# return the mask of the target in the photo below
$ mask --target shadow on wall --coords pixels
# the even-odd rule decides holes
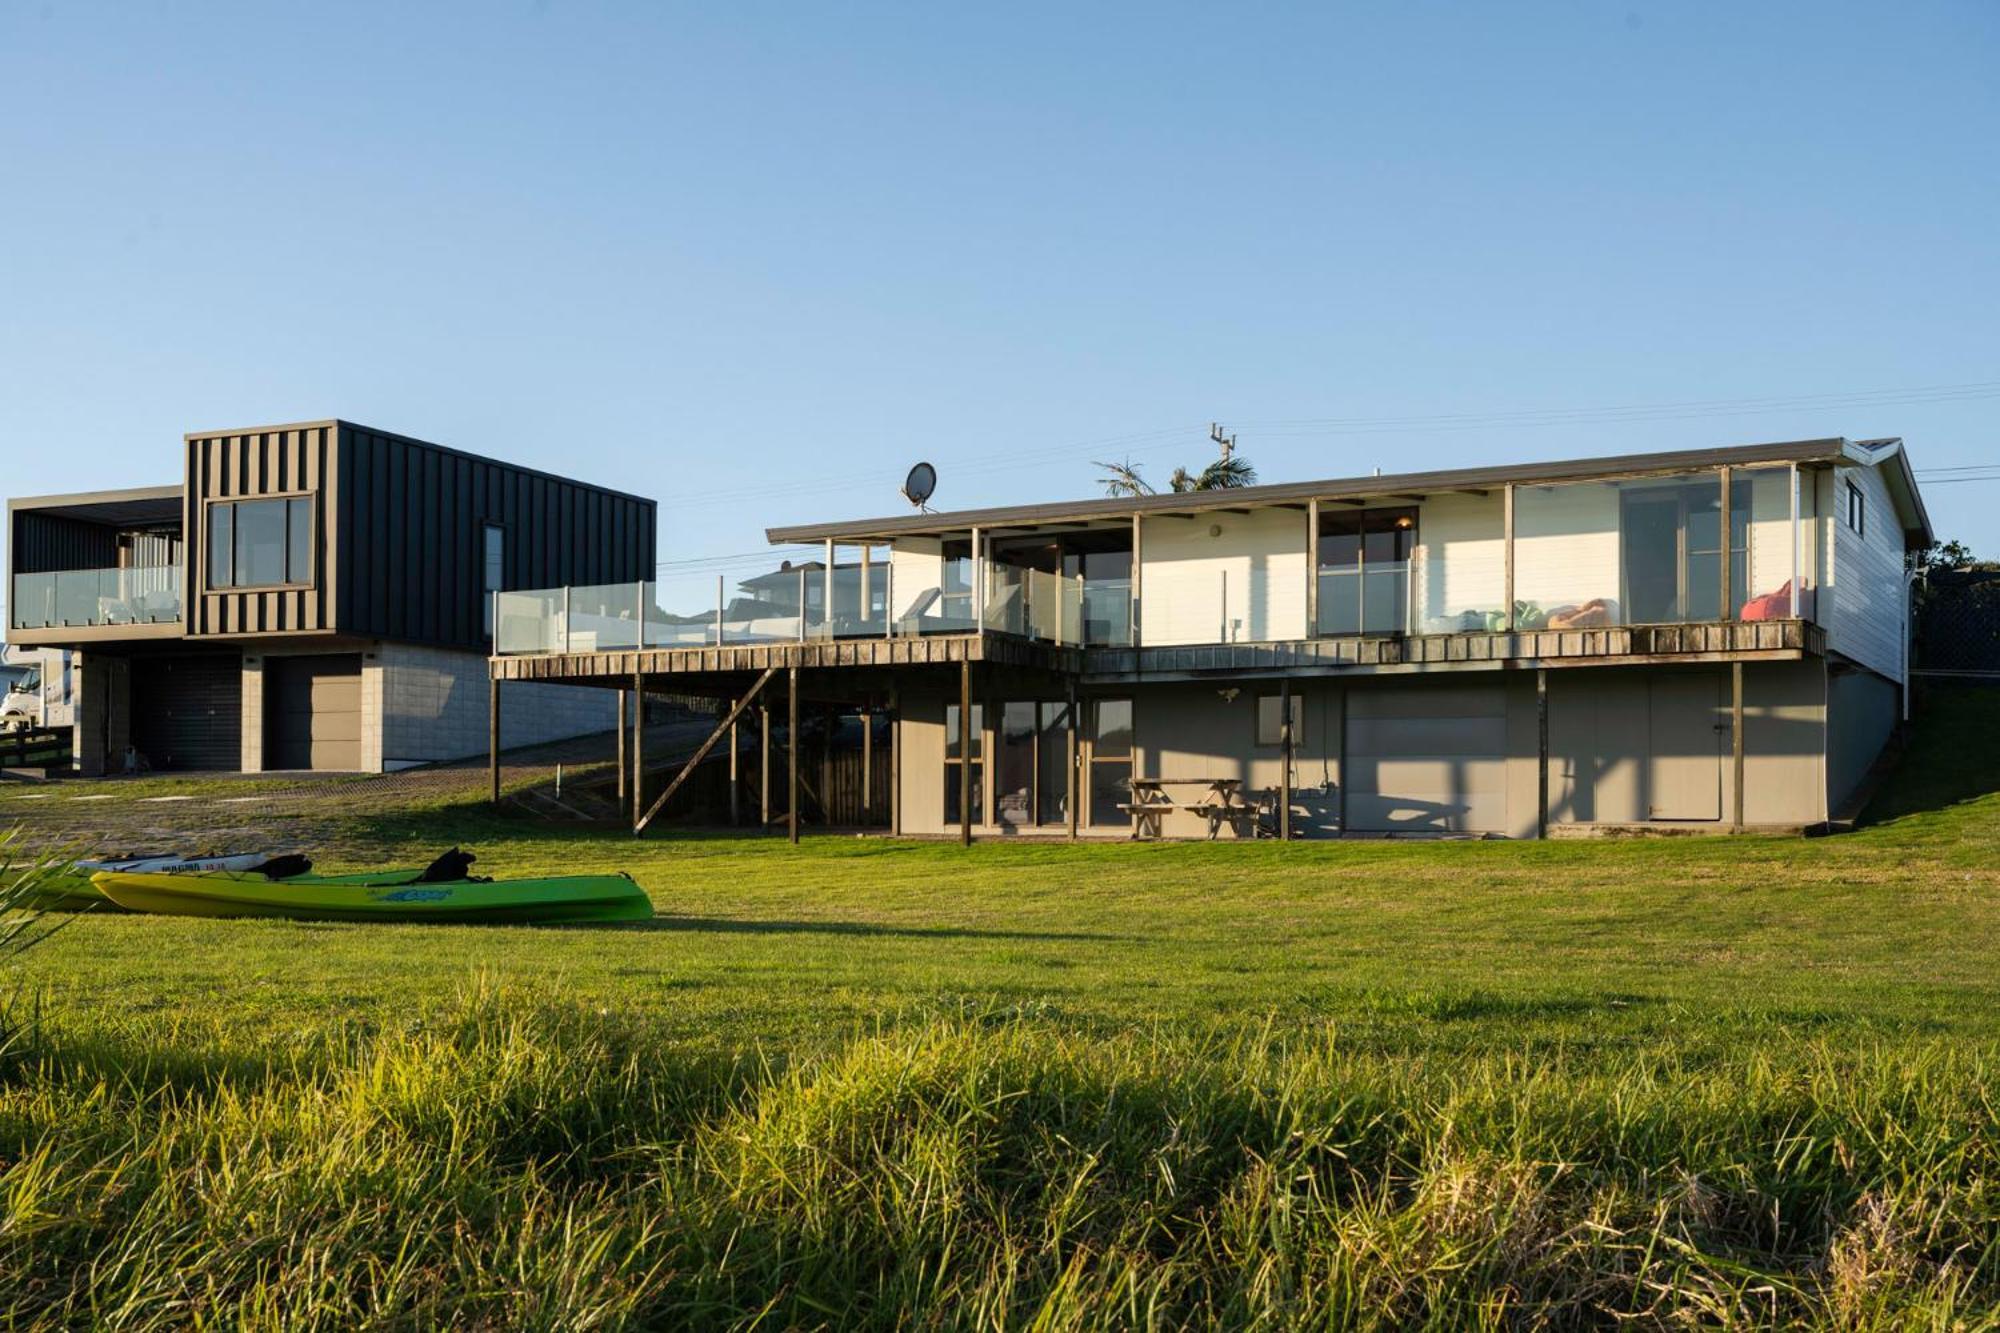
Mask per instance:
[[[2000,685],[1953,683],[1923,683],[1916,690],[1907,746],[1900,761],[1886,777],[1859,822],[1865,826],[1978,801],[2000,793],[2000,767],[1992,758],[2000,749]]]

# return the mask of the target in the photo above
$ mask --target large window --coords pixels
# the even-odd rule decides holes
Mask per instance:
[[[1354,509],[1323,508],[1319,526],[1317,634],[1324,635],[1386,635],[1407,631],[1410,561],[1416,534],[1416,509]]]
[[[961,714],[959,706],[955,703],[945,706],[945,770],[943,823],[954,826],[959,824],[961,785],[969,780],[972,823],[983,822],[983,705],[974,703],[970,711],[971,752],[969,757],[962,753],[960,732]]]
[[[485,524],[482,531],[482,615],[485,632],[490,637],[493,632],[495,593],[504,590],[504,528],[496,524]]]
[[[1130,823],[1130,815],[1119,807],[1131,801],[1131,779],[1133,775],[1133,701],[1104,699],[1096,701],[1090,708],[1089,800],[1090,824],[1098,826],[1113,826]]]
[[[1017,826],[1034,824],[1036,811],[1036,733],[1037,707],[1033,701],[1011,701],[1001,705],[998,738],[999,751],[996,777],[995,818],[998,823]]]
[[[268,587],[311,584],[314,580],[314,504],[312,495],[280,498],[218,502],[208,506],[208,583],[212,589]]]

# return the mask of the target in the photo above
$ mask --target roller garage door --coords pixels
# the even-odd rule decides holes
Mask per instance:
[[[235,770],[241,766],[241,657],[235,653],[133,658],[130,669],[131,743],[155,770]]]
[[[265,658],[265,769],[270,770],[313,770],[352,771],[360,769],[361,705],[360,695],[361,655],[341,654]]]
[[[1500,686],[1405,687],[1350,690],[1348,697],[1346,747],[1348,828],[1358,832],[1504,832],[1507,826],[1505,698]]]

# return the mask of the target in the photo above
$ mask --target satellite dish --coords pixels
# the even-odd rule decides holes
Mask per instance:
[[[922,508],[934,492],[937,478],[936,469],[927,462],[920,462],[911,468],[901,489],[901,493],[912,505]]]

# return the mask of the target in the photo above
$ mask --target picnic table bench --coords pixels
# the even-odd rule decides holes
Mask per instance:
[[[1132,799],[1118,807],[1133,817],[1132,840],[1162,837],[1164,815],[1176,811],[1184,811],[1207,819],[1209,840],[1213,840],[1225,823],[1240,835],[1259,836],[1258,806],[1244,798],[1241,778],[1131,778]],[[1167,792],[1169,787],[1205,787],[1202,796],[1183,804]]]

